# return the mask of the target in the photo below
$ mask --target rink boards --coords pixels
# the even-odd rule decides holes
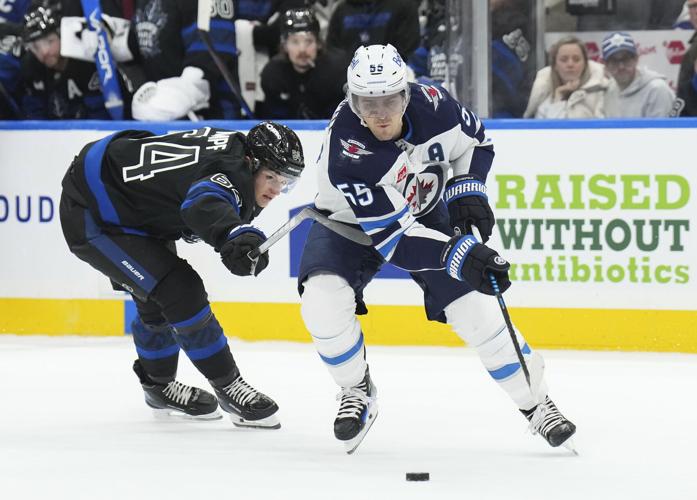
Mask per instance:
[[[530,341],[539,347],[697,352],[697,288],[695,284],[695,202],[692,190],[697,179],[692,150],[697,139],[697,120],[649,121],[486,121],[496,149],[496,161],[487,183],[498,226],[490,244],[514,264],[511,273],[515,285],[505,294],[514,320]],[[68,165],[84,143],[102,137],[123,124],[95,122],[31,124],[0,124],[0,231],[2,266],[0,285],[0,332],[35,334],[121,335],[128,331],[133,305],[111,289],[107,280],[70,254],[62,238],[57,212],[61,179]],[[257,278],[237,278],[228,273],[213,250],[204,244],[178,244],[178,251],[202,274],[215,312],[229,335],[249,340],[310,340],[300,318],[296,274],[307,226],[303,226],[271,250],[271,266]],[[462,343],[446,326],[425,321],[420,290],[403,271],[387,266],[365,292],[370,313],[361,319],[368,342],[392,345],[458,345]],[[256,222],[268,235],[299,208],[312,202],[316,186],[314,162],[322,144],[324,122],[287,122],[301,135],[308,167],[295,191],[277,199]],[[150,125],[155,132],[193,128],[189,122]],[[244,121],[215,125],[246,130]]]

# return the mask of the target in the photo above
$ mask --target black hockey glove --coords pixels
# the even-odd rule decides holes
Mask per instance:
[[[467,283],[475,290],[488,295],[495,295],[493,287],[489,277],[490,272],[495,277],[501,294],[512,285],[508,276],[510,264],[495,251],[476,241],[474,237],[470,235],[462,236],[457,234],[448,241],[441,255],[441,263],[445,266],[445,270],[451,277]]]
[[[488,240],[492,233],[495,221],[493,213],[488,202],[485,184],[475,175],[462,175],[454,177],[447,182],[444,197],[449,212],[450,222],[453,227],[459,228],[462,234],[472,234],[472,226],[476,226],[479,230],[484,244]]]
[[[223,245],[220,250],[221,258],[225,266],[234,274],[240,276],[258,275],[268,266],[269,260],[268,253],[263,253],[256,259],[252,259],[248,256],[249,252],[255,249],[267,239],[262,231],[255,227],[250,225],[241,225],[234,228],[229,234],[228,239]]]

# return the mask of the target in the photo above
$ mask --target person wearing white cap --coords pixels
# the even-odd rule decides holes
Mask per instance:
[[[675,102],[675,94],[666,81],[665,77],[652,70],[638,66],[639,57],[636,45],[630,34],[621,32],[615,32],[607,35],[602,41],[602,52],[608,74],[612,77],[605,97],[605,111],[607,117],[665,117],[670,116]]]

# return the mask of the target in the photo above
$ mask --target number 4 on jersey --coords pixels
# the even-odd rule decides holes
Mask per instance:
[[[141,147],[139,163],[135,165],[123,168],[123,178],[124,182],[128,182],[136,180],[144,181],[153,177],[160,172],[176,169],[183,168],[197,163],[199,158],[200,146],[187,146],[162,142],[154,142],[145,144]]]

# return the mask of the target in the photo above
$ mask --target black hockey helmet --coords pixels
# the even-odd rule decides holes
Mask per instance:
[[[302,145],[298,137],[293,130],[283,125],[269,121],[260,123],[251,129],[246,137],[246,148],[252,159],[254,171],[263,166],[294,181],[299,178],[304,168],[304,159]]]
[[[316,37],[319,35],[320,27],[319,22],[311,9],[307,8],[288,9],[284,14],[281,26],[281,34],[284,38],[288,36],[288,34],[300,32],[309,32],[314,33]]]
[[[59,32],[60,22],[57,16],[53,13],[51,9],[39,6],[26,13],[24,19],[24,25],[22,31],[22,42],[28,43],[44,37],[53,32]]]

